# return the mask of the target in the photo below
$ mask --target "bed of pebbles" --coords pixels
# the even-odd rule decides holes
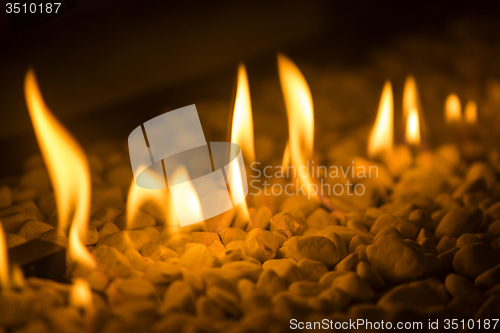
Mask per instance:
[[[198,224],[190,228],[170,228],[164,226],[164,217],[155,209],[144,209],[133,222],[133,229],[126,230],[125,217],[126,196],[132,177],[127,153],[123,146],[111,144],[97,144],[87,150],[92,174],[92,207],[87,244],[99,265],[94,271],[74,264],[68,264],[68,278],[84,278],[92,288],[92,307],[71,305],[71,285],[36,278],[16,279],[16,290],[0,292],[0,331],[9,332],[280,332],[289,330],[289,320],[309,321],[363,319],[373,321],[421,321],[425,324],[430,319],[495,319],[500,313],[500,154],[493,147],[475,156],[475,160],[465,162],[457,145],[444,145],[430,152],[431,168],[421,161],[401,167],[397,174],[392,174],[380,165],[378,179],[350,179],[353,184],[363,183],[367,188],[365,196],[330,197],[335,212],[326,211],[317,201],[298,196],[274,198],[271,205],[260,197],[250,197],[251,221],[234,221],[231,226],[209,227]],[[22,177],[5,179],[0,189],[0,217],[9,248],[36,238],[67,246],[68,240],[65,232],[57,228],[54,197],[41,156],[33,156],[24,163]],[[353,160],[352,140],[322,153],[321,159],[334,166]],[[256,149],[265,144],[270,140],[258,140]]]

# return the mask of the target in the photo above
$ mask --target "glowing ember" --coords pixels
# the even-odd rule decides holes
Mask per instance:
[[[387,81],[384,86],[375,123],[370,135],[368,145],[368,157],[373,158],[380,157],[385,158],[392,151],[393,147],[393,96],[391,83]]]
[[[301,167],[307,167],[307,161],[312,159],[313,155],[314,135],[314,115],[312,97],[309,87],[304,77],[296,65],[290,59],[280,53],[278,56],[278,66],[281,85],[288,117],[290,158],[291,163],[297,170]],[[304,177],[299,176],[299,181],[308,188],[312,184],[312,180],[308,175]]]
[[[419,146],[421,141],[420,130],[420,126],[418,112],[415,108],[413,108],[409,110],[406,127],[406,140],[408,144],[416,146]]]
[[[461,112],[461,104],[459,99],[457,95],[455,94],[450,94],[447,98],[445,104],[445,118],[447,123],[450,124],[454,123],[458,123],[460,122],[462,117]]]
[[[6,289],[10,288],[9,266],[7,252],[7,248],[5,236],[2,226],[0,222],[0,285],[1,289]]]
[[[254,138],[253,121],[249,87],[245,66],[241,64],[238,69],[238,81],[233,114],[231,136],[231,142],[238,144],[241,149],[245,163],[250,164],[255,161]]]
[[[94,259],[86,249],[82,240],[86,238],[89,213],[91,190],[90,174],[87,159],[83,151],[77,142],[53,115],[45,104],[38,86],[34,72],[29,70],[25,79],[25,97],[39,146],[50,176],[55,195],[60,229],[67,230],[70,226],[69,239],[69,257],[73,260],[82,262],[91,267],[95,266]]]
[[[79,309],[86,310],[90,309],[92,305],[92,293],[88,284],[85,280],[81,279],[75,279],[73,284],[71,290],[69,297],[69,303],[73,306]]]
[[[465,122],[469,124],[476,124],[477,122],[477,106],[475,102],[471,100],[471,101],[468,102],[465,107],[464,114]]]

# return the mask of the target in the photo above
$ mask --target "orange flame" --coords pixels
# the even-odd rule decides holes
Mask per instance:
[[[288,140],[283,154],[282,163],[282,168],[285,169],[290,165],[290,146]]]
[[[69,297],[69,304],[79,309],[88,310],[92,307],[92,293],[88,284],[85,280],[81,279],[74,279],[71,289]]]
[[[69,239],[69,258],[76,261],[80,261],[91,267],[95,267],[95,261],[84,245],[83,240],[86,236],[89,213],[91,190],[90,173],[87,158],[78,143],[54,116],[45,104],[38,86],[34,71],[29,69],[25,79],[25,97],[39,146],[43,156],[55,193],[60,228],[66,230],[70,226]]]
[[[241,148],[245,163],[250,164],[255,161],[254,138],[254,134],[251,101],[247,73],[244,65],[240,63],[238,70],[237,88],[233,114],[231,134],[231,142],[238,144]]]
[[[189,212],[193,220],[201,221],[204,220],[203,215],[201,204],[196,190],[193,185],[190,184],[181,191],[176,192],[176,196],[182,199],[182,207],[175,207],[185,212]],[[179,166],[174,172],[172,179],[172,184],[178,184],[186,182],[190,180],[188,172],[184,166]],[[172,207],[171,214],[172,218],[178,221],[178,217],[175,212],[175,208]]]
[[[464,114],[465,122],[469,124],[476,124],[477,122],[477,106],[475,102],[471,100],[471,101],[468,102],[465,107]]]
[[[251,102],[248,80],[246,70],[244,65],[240,64],[238,71],[238,81],[233,114],[233,118],[231,132],[231,142],[238,144],[241,149],[245,163],[250,164],[255,162],[254,137]],[[240,167],[245,167],[240,165],[236,159],[233,168],[230,168],[228,177],[234,186],[231,189],[232,192],[239,192],[240,194],[244,192],[242,180],[240,176]],[[249,218],[249,210],[245,199],[239,206],[238,212],[244,220]]]
[[[455,94],[450,94],[447,98],[445,104],[445,118],[447,123],[450,124],[454,123],[458,123],[460,122],[462,117],[461,112],[461,104],[459,99],[457,95]]]
[[[170,197],[166,189],[148,189],[142,188],[136,185],[135,180],[133,180],[129,190],[127,201],[127,229],[132,225],[133,221],[143,205],[151,203],[164,214],[164,222],[169,221],[169,213],[167,207],[170,202]],[[163,183],[166,181],[162,176],[161,180],[156,174],[145,169],[143,173],[142,177],[146,177],[145,181],[155,184],[159,182]]]
[[[368,155],[370,158],[381,157],[387,157],[393,148],[393,98],[392,87],[390,81],[387,81],[384,86],[381,97],[376,120],[370,135],[368,145]]]
[[[403,94],[403,118],[405,121],[411,108],[419,109],[419,97],[416,82],[413,76],[409,76],[405,82]]]
[[[8,289],[10,288],[11,284],[9,274],[9,266],[7,252],[7,246],[5,236],[2,225],[0,222],[0,286],[3,290]]]
[[[286,56],[278,54],[278,66],[281,85],[288,117],[289,133],[289,140],[290,160],[292,165],[298,170],[302,167],[307,167],[307,161],[312,159],[313,155],[314,137],[314,116],[312,96],[308,85],[304,77],[296,65]],[[307,189],[314,182],[307,174],[304,178],[299,176],[299,180]]]
[[[411,108],[413,109],[410,109],[408,114],[406,128],[406,140],[408,144],[412,145],[419,146],[421,141],[420,130],[420,125],[418,112],[415,108]]]

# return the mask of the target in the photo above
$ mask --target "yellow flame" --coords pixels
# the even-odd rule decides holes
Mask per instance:
[[[182,199],[182,207],[175,207],[185,212],[190,212],[190,213],[194,220],[200,221],[204,220],[200,201],[197,193],[194,187],[190,182],[184,189],[185,190],[176,192],[176,195]],[[179,166],[174,172],[172,179],[172,184],[178,184],[190,181],[190,178],[188,172],[184,166]],[[178,221],[178,217],[176,216],[176,217]]]
[[[91,308],[92,304],[92,293],[88,284],[85,280],[81,279],[75,279],[70,291],[69,300],[69,304],[79,309],[85,309],[87,310]]]
[[[255,161],[254,138],[254,134],[250,93],[246,69],[244,65],[240,63],[238,70],[237,88],[233,114],[231,136],[231,142],[238,144],[241,149],[245,163],[250,164]]]
[[[419,109],[419,102],[418,91],[417,87],[416,82],[413,76],[408,76],[405,82],[403,94],[403,118],[405,121],[410,109],[414,108]]]
[[[0,285],[1,289],[6,290],[4,289],[9,289],[11,285],[9,273],[9,266],[7,252],[7,246],[4,232],[1,222],[0,225]]]
[[[278,67],[281,85],[288,117],[290,158],[291,165],[298,170],[302,167],[307,167],[307,161],[312,159],[313,155],[314,137],[314,116],[312,96],[308,85],[304,77],[296,65],[286,56],[278,54]],[[304,177],[300,177],[299,180],[308,189],[313,180],[308,176]]]
[[[373,128],[370,134],[368,145],[368,154],[370,158],[379,157],[387,157],[387,154],[391,152],[393,147],[393,96],[391,83],[387,81],[384,86],[381,97],[376,120]]]
[[[466,123],[471,124],[476,124],[477,122],[477,106],[475,102],[471,100],[466,104],[464,112],[464,116]]]
[[[135,180],[132,180],[127,199],[127,229],[131,226],[133,221],[140,210],[145,204],[153,204],[159,210],[160,210],[164,217],[164,222],[169,221],[169,213],[167,208],[170,200],[169,192],[165,189],[148,189],[142,188],[135,184]],[[142,173],[143,180],[152,184],[161,183],[165,183],[165,179],[146,169]]]
[[[455,94],[450,94],[447,98],[445,104],[445,118],[447,123],[449,124],[456,123],[460,122],[462,117],[461,112],[461,104],[459,99],[457,95]]]
[[[420,132],[420,128],[418,112],[415,108],[411,108],[413,109],[410,109],[408,114],[406,128],[406,140],[408,144],[415,145],[419,146],[421,141]]]
[[[66,230],[70,226],[69,239],[69,255],[70,259],[84,263],[89,266],[95,267],[94,259],[86,249],[82,240],[86,238],[91,193],[90,173],[87,158],[78,143],[54,116],[45,104],[37,83],[34,71],[29,69],[25,79],[25,97],[39,146],[46,164],[55,194],[60,228]]]

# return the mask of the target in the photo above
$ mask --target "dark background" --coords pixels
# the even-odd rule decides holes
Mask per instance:
[[[174,108],[211,98],[230,100],[233,96],[236,65],[244,60],[249,69],[250,85],[265,76],[276,75],[275,56],[278,50],[291,56],[298,64],[312,62],[318,65],[336,63],[351,66],[364,61],[366,54],[401,34],[418,31],[430,34],[441,31],[449,21],[458,18],[476,20],[500,18],[500,2],[481,2],[433,1],[304,1],[300,0],[280,1],[138,1],[116,0],[81,0],[64,15],[29,29],[13,32],[4,11],[0,15],[0,150],[2,154],[2,169],[13,171],[17,163],[12,162],[37,149],[23,95],[23,81],[27,68],[34,67],[45,99],[52,111],[81,142],[124,135],[139,124],[157,114],[164,107]]]

